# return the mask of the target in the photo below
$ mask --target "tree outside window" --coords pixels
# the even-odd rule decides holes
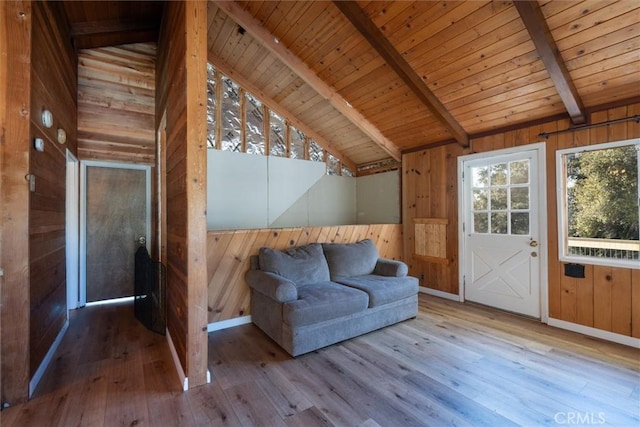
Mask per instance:
[[[562,168],[560,177],[563,189],[562,193],[560,223],[564,229],[562,253],[567,258],[583,258],[593,260],[600,264],[615,265],[621,264],[625,265],[638,263],[640,251],[638,172],[640,145],[639,140],[631,140],[618,143],[605,144],[578,149],[563,150],[559,152],[559,164]]]

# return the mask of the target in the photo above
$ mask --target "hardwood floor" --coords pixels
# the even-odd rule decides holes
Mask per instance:
[[[128,425],[183,426],[205,425],[326,426],[428,426],[591,425],[640,426],[640,350],[552,328],[531,320],[482,307],[421,295],[419,317],[294,359],[290,357],[253,325],[246,325],[209,334],[209,364],[213,383],[182,393],[164,337],[149,332],[134,320],[130,305],[85,308],[72,313],[71,326],[31,402],[1,412],[1,426],[95,426]]]

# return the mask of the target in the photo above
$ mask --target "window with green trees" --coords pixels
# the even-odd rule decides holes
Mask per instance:
[[[640,139],[595,145],[558,151],[558,180],[560,184],[559,201],[560,255],[566,260],[598,264],[640,267],[640,238],[639,221],[640,211],[639,202],[640,198],[638,173],[640,160]]]

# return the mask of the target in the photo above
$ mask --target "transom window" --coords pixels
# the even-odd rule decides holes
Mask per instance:
[[[497,163],[486,166],[471,168],[472,177],[471,200],[474,233],[512,235],[530,235],[530,160],[520,160],[518,161]]]
[[[638,179],[640,139],[622,141],[564,150],[559,150],[557,154],[557,171],[560,188],[558,195],[559,248],[561,259],[569,261],[640,268],[639,202],[640,198]]]

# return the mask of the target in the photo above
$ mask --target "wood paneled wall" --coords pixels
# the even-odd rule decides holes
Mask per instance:
[[[420,285],[440,291],[454,294],[458,292],[458,248],[457,235],[458,231],[457,208],[457,157],[467,152],[456,143],[432,149],[403,155],[402,182],[402,206],[404,233],[404,246],[405,262],[409,265],[410,273],[420,279]],[[449,221],[446,227],[446,258],[448,262],[430,262],[413,257],[415,244],[414,231],[414,218],[445,218]]]
[[[206,243],[206,24],[207,5],[203,2],[166,2],[160,38],[157,71],[158,82],[156,96],[157,103],[156,116],[158,124],[166,111],[166,170],[160,172],[166,174],[166,193],[161,195],[161,203],[166,204],[167,254],[167,326],[184,370],[189,380],[189,388],[206,383],[207,359],[207,321],[206,300],[207,296]]]
[[[31,37],[32,15],[31,4],[27,1],[0,2],[0,90],[1,118],[0,141],[1,177],[0,181],[1,243],[2,247],[0,267],[5,271],[0,278],[2,304],[0,336],[1,386],[1,404],[7,403],[11,405],[25,401],[28,397],[29,371],[29,264],[28,229],[29,191],[24,178],[29,172],[30,126],[29,122]]]
[[[79,50],[78,57],[78,153],[81,159],[92,159],[154,165],[155,156],[155,77],[156,43],[142,43],[111,47]]]
[[[6,272],[2,279],[2,402],[12,405],[28,399],[30,380],[66,321],[65,193],[66,189],[66,149],[76,153],[76,59],[70,41],[69,28],[58,2],[3,2],[0,25],[2,68],[0,82],[3,96],[2,147],[2,266]],[[53,112],[54,126],[48,129],[41,124],[41,115],[44,108]],[[45,152],[35,152],[32,140],[37,137],[44,139]],[[60,127],[67,132],[67,141],[64,145],[57,143],[57,131]],[[31,192],[26,176],[35,180],[35,188]]]
[[[352,243],[369,237],[375,242],[381,257],[402,260],[402,224],[376,224],[374,225],[353,225],[295,228],[222,231],[209,231],[207,235],[208,304],[208,319],[210,323],[250,315],[250,292],[244,278],[245,274],[250,268],[250,256],[258,254],[260,247],[269,247],[277,249],[284,249],[316,242]]]
[[[33,10],[31,96],[31,137],[41,137],[45,142],[45,152],[37,152],[31,143],[30,162],[30,172],[35,179],[35,191],[30,192],[29,238],[30,292],[30,376],[34,374],[66,321],[66,268],[65,237],[66,147],[76,154],[76,121],[77,113],[76,102],[77,70],[76,57],[70,42],[69,28],[59,3],[33,2]],[[48,130],[41,123],[41,111],[46,108],[54,115],[54,126]],[[68,141],[64,145],[57,142],[57,128],[65,129]]]
[[[473,152],[482,152],[539,142],[539,133],[566,129],[570,126],[568,120],[561,120],[472,140],[472,151],[450,145],[403,155],[403,200],[405,243],[405,261],[409,263],[411,273],[419,277],[424,274],[422,285],[433,289],[458,294],[458,252],[457,156]],[[613,125],[564,133],[550,136],[546,142],[547,156],[547,197],[549,288],[549,317],[595,328],[640,338],[640,270],[587,265],[585,279],[568,278],[564,276],[563,265],[558,258],[558,238],[556,188],[556,150],[640,137],[640,125],[632,120]],[[449,221],[447,254],[450,261],[449,265],[439,265],[421,261],[413,258],[412,218],[423,216],[447,217]],[[592,113],[589,118],[592,124],[640,114],[640,103]]]

